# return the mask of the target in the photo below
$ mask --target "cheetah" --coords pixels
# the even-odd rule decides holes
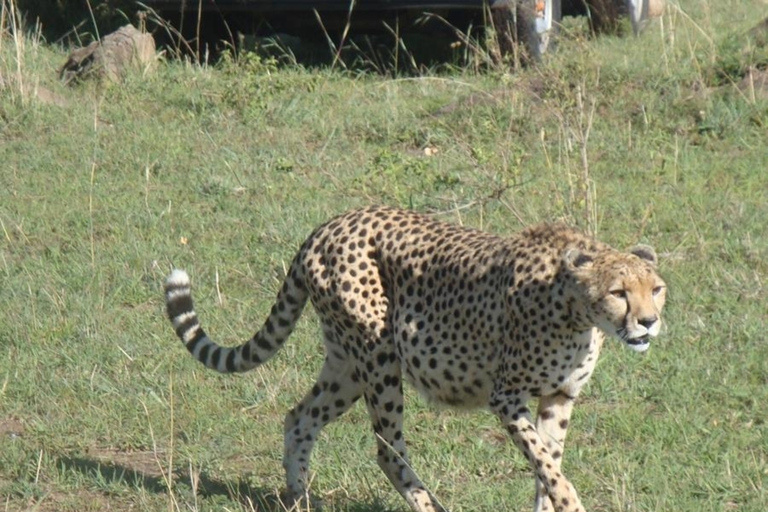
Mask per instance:
[[[667,286],[658,273],[655,249],[641,244],[623,253],[563,224],[539,224],[505,238],[439,221],[430,216],[388,207],[372,207],[346,212],[317,228],[301,246],[290,267],[267,320],[251,339],[232,349],[217,345],[203,330],[193,307],[188,274],[175,269],[165,283],[166,310],[177,334],[192,355],[207,367],[224,373],[248,371],[266,362],[280,349],[292,331],[309,298],[318,315],[326,351],[324,364],[315,385],[284,419],[284,463],[288,496],[292,502],[308,500],[310,454],[320,430],[364,397],[376,437],[378,465],[414,512],[432,512],[445,510],[410,467],[403,430],[403,383],[404,379],[431,402],[461,409],[486,408],[495,414],[529,462],[536,478],[534,511],[580,512],[585,510],[572,484],[560,472],[564,442],[574,402],[595,368],[605,334],[613,335],[634,351],[644,352],[659,333]],[[527,405],[532,398],[539,399],[536,420]]]

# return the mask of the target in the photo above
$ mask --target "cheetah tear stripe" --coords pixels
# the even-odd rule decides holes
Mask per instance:
[[[209,338],[201,326],[193,305],[189,275],[184,270],[175,269],[165,281],[165,294],[167,314],[173,325],[176,333],[191,354],[207,367],[222,373],[245,372],[269,360],[281,347],[292,331],[296,321],[300,315],[307,298],[306,293],[296,286],[292,287],[287,282],[278,296],[278,301],[282,300],[294,306],[279,311],[275,307],[261,330],[245,343],[236,347],[222,347]]]

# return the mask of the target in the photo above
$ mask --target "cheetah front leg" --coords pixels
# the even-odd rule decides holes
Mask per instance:
[[[589,349],[582,362],[578,365],[570,382],[565,387],[550,395],[541,397],[539,401],[536,428],[552,458],[554,463],[553,468],[559,472],[564,451],[564,444],[574,403],[582,388],[589,380],[597,362],[604,339],[604,335],[595,328],[585,332],[577,334],[573,340],[579,344],[588,344]],[[537,474],[536,483],[536,494],[534,512],[550,512],[554,509],[545,483]]]
[[[550,451],[534,425],[530,411],[526,405],[518,405],[524,401],[518,398],[504,400],[505,404],[494,407],[502,422],[512,437],[516,446],[524,453],[535,473],[537,480],[541,482],[556,512],[586,512],[573,486],[565,477],[559,469],[559,462],[555,461]]]
[[[541,437],[555,464],[554,468],[559,472],[564,450],[564,443],[575,399],[562,392],[558,392],[552,395],[541,397],[539,401],[536,429]],[[542,480],[537,476],[536,481],[536,494],[534,512],[549,512],[553,510],[552,504]]]

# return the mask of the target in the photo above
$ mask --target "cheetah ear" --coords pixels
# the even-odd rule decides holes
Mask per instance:
[[[567,251],[563,257],[563,260],[567,268],[571,270],[587,268],[593,263],[593,258],[589,255],[576,248],[572,248]]]
[[[655,250],[651,246],[642,244],[638,244],[630,248],[629,252],[634,255],[648,262],[655,267],[658,263],[658,259]]]

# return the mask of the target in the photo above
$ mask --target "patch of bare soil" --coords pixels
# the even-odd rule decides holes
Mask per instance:
[[[41,85],[34,80],[24,76],[21,81],[16,75],[5,75],[0,74],[0,94],[16,93],[24,98],[33,98],[42,103],[61,107],[66,106],[69,102],[65,97],[46,87]]]
[[[162,452],[156,453],[149,451],[144,451],[128,452],[110,448],[104,449],[92,449],[88,451],[88,456],[96,462],[112,466],[119,466],[130,471],[151,477],[158,478],[162,478],[161,464],[167,465],[166,454]]]
[[[8,501],[5,505],[9,511],[62,512],[66,511],[89,512],[114,511],[129,511],[136,510],[135,504],[105,496],[98,492],[81,489],[72,494],[56,491],[47,493],[41,497],[17,501]]]
[[[8,437],[13,438],[20,437],[25,433],[25,428],[23,424],[19,419],[12,417],[8,417],[6,418],[0,418],[0,437]]]
[[[768,99],[768,70],[762,69],[749,68],[745,76],[736,84],[736,88],[743,94],[752,101]]]
[[[540,102],[547,92],[544,76],[536,76],[515,79],[515,83],[504,88],[493,91],[472,94],[442,107],[434,112],[434,116],[442,116],[464,111],[470,111],[478,107],[502,107],[518,101],[522,97],[526,97],[527,101],[535,103]]]
[[[161,503],[165,498],[167,489],[154,453],[145,451],[129,452],[112,449],[91,448],[81,457],[60,457],[57,464],[66,472],[79,473],[91,479],[97,474],[100,481],[111,482],[125,482],[126,490],[136,485],[156,495]],[[5,510],[14,511],[64,512],[69,511],[77,512],[126,511],[138,510],[136,494],[130,492],[122,493],[105,492],[83,486],[70,490],[64,490],[42,480],[39,484],[42,492],[32,497],[10,496],[4,504]],[[23,425],[12,419],[1,419],[0,424],[0,434],[23,433]]]

